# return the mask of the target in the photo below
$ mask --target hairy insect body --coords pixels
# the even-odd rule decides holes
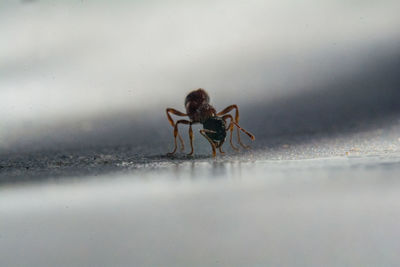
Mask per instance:
[[[185,106],[187,114],[193,123],[204,123],[207,119],[211,117],[216,116],[216,110],[209,103],[209,97],[206,91],[200,88],[200,89],[193,91],[186,96],[185,101]]]
[[[192,124],[200,123],[203,124],[203,128],[200,132],[209,142],[212,148],[212,154],[215,158],[217,147],[221,153],[224,153],[221,148],[226,138],[226,132],[230,130],[230,144],[234,150],[239,150],[232,144],[232,134],[235,126],[237,129],[237,136],[239,144],[245,148],[249,148],[241,142],[239,132],[240,130],[249,136],[253,140],[255,139],[253,135],[239,126],[239,111],[237,105],[231,105],[218,113],[216,111],[214,107],[209,103],[210,99],[208,93],[203,89],[200,88],[189,93],[185,99],[185,104],[186,114],[172,108],[166,108],[166,114],[169,122],[174,128],[174,151],[168,154],[171,155],[175,153],[177,149],[177,138],[180,139],[182,152],[184,149],[184,145],[183,140],[178,131],[178,124],[184,124],[189,125],[189,133],[191,149],[190,155],[194,154],[193,141],[194,137],[192,128]],[[175,123],[170,114],[173,114],[179,116],[188,116],[190,120],[179,120]],[[228,113],[235,109],[235,118]],[[231,121],[227,125],[227,120]]]

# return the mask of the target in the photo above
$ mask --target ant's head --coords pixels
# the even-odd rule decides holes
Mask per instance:
[[[207,119],[203,124],[203,128],[207,130],[206,135],[215,143],[216,147],[219,147],[225,141],[226,135],[226,125],[224,120],[220,117],[215,116]]]

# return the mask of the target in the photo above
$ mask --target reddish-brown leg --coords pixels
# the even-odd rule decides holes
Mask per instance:
[[[216,155],[216,148],[214,143],[206,134],[206,132],[213,132],[215,131],[211,131],[206,129],[201,129],[200,132],[209,142],[212,148],[212,156],[215,157]]]
[[[172,108],[167,108],[166,111],[167,116],[168,120],[172,127],[175,127],[175,124],[170,114],[171,113],[178,116],[188,116],[188,115],[177,110]],[[183,139],[179,133],[178,132],[178,137],[181,143],[181,151],[184,151],[184,143]]]
[[[217,116],[220,116],[225,114],[235,109],[235,118],[234,122],[239,123],[239,112],[238,108],[236,104],[233,104],[222,110],[221,112],[217,113]],[[237,135],[239,144],[244,148],[248,148],[250,147],[246,145],[241,142],[239,128],[237,130]]]
[[[194,152],[193,144],[193,141],[194,137],[192,127],[192,123],[190,123],[189,126],[189,135],[191,148],[191,152],[187,155],[192,156]]]
[[[231,120],[229,125],[226,130],[230,130],[230,144],[232,148],[236,151],[240,150],[239,149],[233,145],[232,139],[234,127],[233,121],[233,117],[229,114],[227,115],[225,115],[222,117],[225,122],[226,125],[226,120],[229,118]]]
[[[189,124],[190,126],[191,122],[190,121],[184,120],[181,120],[177,121],[174,127],[174,150],[172,152],[168,153],[168,155],[172,155],[176,152],[177,148],[177,143],[176,139],[179,133],[178,132],[178,126],[180,123],[185,124]]]
[[[222,149],[222,143],[218,148],[220,153],[223,154],[225,154],[224,150],[223,152]]]
[[[239,129],[249,136],[252,141],[256,140],[255,139],[254,135],[242,128],[235,122],[233,121],[232,123]]]

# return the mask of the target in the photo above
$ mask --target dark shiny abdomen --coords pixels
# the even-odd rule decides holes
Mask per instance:
[[[215,133],[206,133],[207,136],[213,141],[218,144],[224,141],[225,141],[226,135],[226,127],[225,123],[223,119],[219,117],[212,117],[208,119],[203,123],[203,128],[208,130],[215,131]]]

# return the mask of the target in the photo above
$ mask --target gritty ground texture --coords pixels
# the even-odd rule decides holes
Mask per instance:
[[[42,183],[19,185],[6,184],[0,187],[0,265],[7,266],[238,266],[396,266],[400,260],[399,254],[400,186],[398,178],[400,171],[399,146],[388,146],[384,150],[364,146],[356,140],[333,152],[323,145],[307,149],[286,147],[280,152],[255,151],[243,155],[219,157],[215,160],[200,157],[195,159],[158,157],[137,159],[133,157],[121,159],[105,153],[98,161],[87,158],[78,163],[98,171],[108,165],[118,172],[53,180]],[[68,158],[58,165],[47,167],[55,174],[60,167],[64,174],[69,169],[62,165],[74,160]],[[305,159],[316,150],[326,157]]]
[[[268,142],[262,138],[253,144],[253,150],[236,153],[226,148],[226,155],[212,159],[206,142],[197,141],[198,154],[192,158],[180,153],[169,158],[155,148],[148,153],[138,153],[134,147],[125,146],[83,150],[41,151],[1,156],[0,214],[0,266],[269,266],[396,266],[400,260],[399,252],[400,188],[399,180],[400,166],[400,124],[396,118],[392,118],[386,123],[375,124],[361,131],[287,138]]]
[[[195,145],[196,154],[192,157],[186,155],[188,148],[186,146],[186,152],[178,152],[173,156],[166,156],[172,144],[172,134],[163,138],[165,144],[160,144],[160,140],[154,143],[144,144],[138,147],[130,145],[109,146],[79,149],[41,150],[22,153],[8,153],[0,156],[0,184],[27,182],[35,182],[41,180],[51,180],[72,177],[81,177],[105,174],[115,172],[128,172],[138,169],[160,169],[188,162],[241,162],[263,160],[270,160],[274,161],[337,157],[345,158],[395,155],[400,152],[400,123],[396,115],[385,123],[373,124],[374,127],[363,127],[361,131],[343,133],[339,132],[328,135],[316,134],[283,136],[269,140],[263,136],[258,136],[251,149],[243,149],[239,152],[232,151],[228,142],[224,145],[225,155],[218,154],[217,159],[211,159],[211,149],[208,144],[200,135],[196,136]],[[244,142],[250,143],[246,136],[242,136]]]

